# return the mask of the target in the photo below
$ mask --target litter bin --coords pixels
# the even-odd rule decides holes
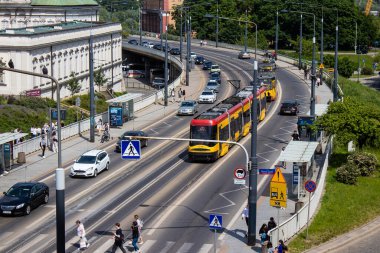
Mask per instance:
[[[295,203],[295,213],[296,213],[304,206],[304,202],[299,201]]]
[[[17,162],[20,163],[26,163],[25,152],[19,152],[18,155]]]

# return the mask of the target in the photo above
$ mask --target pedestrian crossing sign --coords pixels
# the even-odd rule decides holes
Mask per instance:
[[[210,214],[209,219],[209,228],[212,229],[222,229],[222,215]]]
[[[140,140],[122,140],[121,143],[121,158],[124,159],[128,160],[129,159],[140,159],[141,157],[141,149]]]

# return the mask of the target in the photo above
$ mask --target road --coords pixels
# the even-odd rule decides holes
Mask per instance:
[[[213,242],[213,235],[208,228],[208,215],[214,211],[223,214],[225,224],[229,224],[248,196],[245,188],[241,189],[233,184],[232,171],[236,166],[244,165],[245,155],[236,147],[223,158],[214,163],[190,163],[187,159],[187,142],[153,141],[143,151],[143,159],[139,161],[122,161],[119,154],[114,152],[114,145],[110,145],[107,149],[111,159],[110,170],[100,174],[97,178],[80,179],[68,177],[70,166],[66,166],[66,252],[76,252],[78,239],[75,233],[75,221],[80,218],[85,225],[91,245],[88,252],[104,252],[110,248],[113,242],[112,238],[113,224],[120,221],[124,230],[128,228],[137,212],[144,220],[144,237],[145,243],[142,247],[144,253],[155,252],[209,252]],[[33,211],[31,215],[22,217],[0,217],[0,252],[55,252],[55,223],[55,205],[48,204]],[[259,168],[267,168],[271,166],[290,137],[291,132],[295,129],[296,116],[285,117],[277,115],[277,102],[270,105],[270,112],[266,119],[259,124],[258,141]],[[224,72],[219,100],[234,93],[234,88],[225,81],[240,79],[243,87],[249,83],[252,70],[252,60],[248,61],[236,60],[236,53],[217,49],[196,47],[193,51],[203,55],[219,64]],[[144,129],[150,136],[187,137],[191,117],[178,117],[173,113]],[[308,111],[309,92],[306,86],[285,70],[278,69],[278,77],[282,86],[282,100],[298,98],[304,106],[300,110]],[[50,203],[55,203],[55,184],[53,175],[39,179],[50,186]],[[259,176],[259,194],[261,194],[268,178]],[[247,137],[240,141],[249,149],[251,140]],[[200,111],[206,110],[212,105],[202,105]],[[207,81],[201,79],[197,85],[203,85]],[[127,236],[131,235],[126,231]]]

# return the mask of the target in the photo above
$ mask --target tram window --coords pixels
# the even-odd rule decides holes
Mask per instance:
[[[191,130],[190,135],[191,139],[201,139],[206,141],[204,141],[190,142],[190,145],[201,145],[212,146],[216,144],[212,142],[208,142],[205,140],[216,140],[216,126],[191,126]]]

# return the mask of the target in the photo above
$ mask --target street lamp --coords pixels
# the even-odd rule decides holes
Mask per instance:
[[[164,97],[164,106],[168,106],[168,43],[167,39],[168,31],[168,17],[169,13],[167,12],[161,12],[161,16],[163,16],[163,14],[166,18],[165,35],[165,56],[164,73],[165,77],[164,78],[165,82]]]
[[[57,90],[57,124],[58,146],[58,167],[56,170],[56,220],[57,252],[60,253],[65,253],[65,204],[64,200],[65,182],[65,178],[64,169],[62,168],[61,135],[61,120],[60,97],[60,87],[59,83],[56,78],[48,75],[48,71],[45,65],[42,70],[43,74],[27,71],[15,69],[11,59],[8,64],[10,68],[4,67],[0,67],[0,72],[4,71],[8,71],[13,72],[40,77],[47,78],[56,84]]]

